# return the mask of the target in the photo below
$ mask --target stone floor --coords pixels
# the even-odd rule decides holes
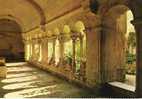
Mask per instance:
[[[22,98],[26,97],[33,98],[40,98],[57,97],[95,97],[94,93],[93,93],[89,91],[78,87],[56,77],[36,68],[32,67],[25,63],[10,63],[12,64],[7,64],[8,69],[8,73],[6,79],[0,79],[0,97],[11,98],[17,97]]]

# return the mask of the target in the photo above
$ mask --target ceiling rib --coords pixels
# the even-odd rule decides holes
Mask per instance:
[[[40,15],[41,19],[41,20],[40,24],[43,25],[47,24],[46,23],[46,18],[45,14],[43,10],[40,6],[41,5],[37,4],[34,0],[24,0],[30,3],[37,11]]]

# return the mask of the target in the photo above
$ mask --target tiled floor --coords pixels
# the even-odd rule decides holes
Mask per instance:
[[[6,79],[0,79],[0,97],[11,98],[21,98],[25,97],[40,98],[58,97],[95,97],[94,93],[91,92],[87,90],[80,88],[69,83],[45,72],[33,67],[29,66],[25,63],[10,63],[12,64],[7,64],[8,69],[8,73]]]

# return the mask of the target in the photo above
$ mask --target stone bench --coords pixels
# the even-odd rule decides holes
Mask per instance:
[[[7,69],[5,63],[5,58],[0,57],[0,78],[5,78],[7,74]]]

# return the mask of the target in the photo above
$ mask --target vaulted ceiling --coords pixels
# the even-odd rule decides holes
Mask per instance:
[[[81,1],[83,0],[75,0],[77,1],[71,0],[0,0],[0,19],[7,19],[12,20],[18,23],[21,27],[23,32],[29,31],[29,30],[41,25],[47,23],[53,19],[63,14],[72,9],[81,5]]]

